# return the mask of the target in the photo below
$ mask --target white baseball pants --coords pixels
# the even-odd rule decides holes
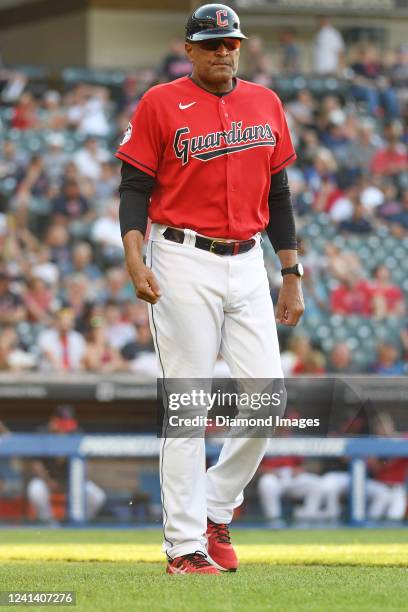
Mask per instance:
[[[27,489],[27,497],[30,502],[35,508],[38,520],[44,522],[49,522],[53,520],[50,498],[50,492],[47,484],[42,478],[34,477],[29,483]],[[86,510],[86,516],[87,520],[91,520],[96,517],[106,500],[106,492],[92,481],[86,481],[85,486]]]
[[[302,500],[302,504],[297,510],[296,517],[308,520],[314,520],[318,517],[319,503],[320,476],[316,474],[306,472],[296,473],[290,468],[282,468],[272,472],[263,474],[259,479],[258,484],[258,491],[260,503],[265,517],[269,520],[276,520],[281,518],[282,514],[282,500],[285,496],[293,500]]]
[[[321,514],[322,518],[339,520],[342,508],[341,503],[341,497],[347,494],[350,490],[351,478],[349,472],[329,472],[322,476],[320,492],[322,505],[321,510]],[[390,490],[388,486],[381,482],[368,478],[366,482],[366,492],[368,504],[367,511],[367,515],[370,520],[379,520],[385,518],[390,504]]]
[[[162,290],[162,298],[149,309],[151,328],[163,378],[212,378],[217,355],[221,352],[230,369],[233,378],[283,378],[275,319],[259,236],[256,237],[256,244],[249,252],[233,256],[220,256],[194,247],[195,232],[187,230],[184,245],[167,241],[162,235],[167,227],[153,224],[148,247],[147,264],[153,271]],[[227,439],[222,449],[217,463],[206,472],[205,442],[203,438],[163,438],[160,459],[160,467],[164,528],[164,549],[169,558],[173,558],[196,551],[206,552],[206,538],[207,516],[217,523],[230,523],[234,509],[242,503],[244,488],[252,478],[265,452],[268,440],[264,438],[243,438]]]

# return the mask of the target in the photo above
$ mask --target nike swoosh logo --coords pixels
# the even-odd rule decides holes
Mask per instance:
[[[179,108],[182,110],[184,110],[194,105],[195,104],[197,103],[195,101],[186,105],[184,105],[180,103],[179,104]]]

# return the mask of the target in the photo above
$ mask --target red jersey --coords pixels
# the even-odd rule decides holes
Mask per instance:
[[[348,314],[357,314],[365,316],[370,316],[372,312],[371,297],[371,292],[369,283],[364,280],[359,280],[353,288],[342,285],[333,290],[330,297],[331,309],[334,313],[347,315]]]
[[[392,458],[394,459],[389,459],[383,462],[381,466],[376,470],[375,474],[375,478],[380,481],[390,484],[405,484],[408,474],[408,458]]]
[[[408,165],[408,156],[405,147],[401,142],[396,147],[380,149],[374,156],[371,163],[371,169],[374,174],[389,175],[407,171]]]
[[[373,282],[371,285],[371,292],[373,298],[377,297],[381,297],[385,302],[387,309],[388,314],[392,314],[400,305],[404,299],[404,295],[402,291],[399,287],[395,285],[391,285],[383,286]]]
[[[156,223],[194,230],[202,234],[215,237],[244,240],[264,229],[269,221],[268,196],[272,174],[279,172],[296,158],[281,102],[275,93],[261,86],[237,78],[235,89],[221,97],[204,90],[187,76],[171,82],[153,87],[143,97],[132,118],[116,156],[155,178],[155,184],[149,207],[149,218]]]

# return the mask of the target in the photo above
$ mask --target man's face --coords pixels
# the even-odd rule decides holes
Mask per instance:
[[[6,294],[9,288],[9,280],[6,276],[0,275],[0,294]]]
[[[240,39],[228,38],[223,39],[210,39],[194,43],[185,42],[185,49],[188,56],[194,67],[194,71],[201,80],[207,83],[216,84],[227,82],[236,75],[238,69],[240,50]],[[215,47],[214,51],[211,47]]]
[[[74,317],[73,313],[67,311],[63,311],[59,313],[58,312],[57,322],[58,328],[60,332],[65,333],[66,333],[72,330],[74,325]]]

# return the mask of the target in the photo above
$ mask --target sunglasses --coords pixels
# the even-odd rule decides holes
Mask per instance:
[[[204,40],[197,42],[201,49],[208,51],[217,51],[222,44],[226,47],[228,51],[233,51],[239,49],[241,45],[241,40],[236,38],[222,38],[220,39],[212,39]]]

